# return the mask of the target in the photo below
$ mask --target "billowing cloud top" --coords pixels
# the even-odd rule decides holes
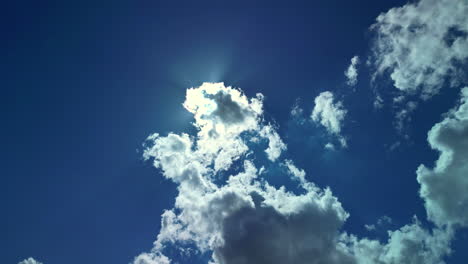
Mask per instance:
[[[266,153],[270,160],[276,160],[285,146],[274,127],[262,121],[261,95],[249,100],[237,89],[218,84],[205,83],[201,87],[189,89],[184,106],[195,115],[195,125],[199,130],[196,139],[186,134],[177,135],[172,133],[165,137],[155,134],[148,138],[153,144],[145,151],[145,157],[154,159],[155,166],[162,169],[165,176],[179,184],[179,191],[174,208],[163,213],[162,218],[162,227],[151,253],[143,253],[135,259],[134,263],[166,263],[170,261],[163,253],[166,244],[171,243],[176,246],[192,245],[202,252],[213,251],[212,261],[216,263],[300,263],[312,258],[320,260],[320,263],[352,263],[352,258],[346,254],[337,242],[340,228],[348,216],[337,199],[329,189],[321,189],[305,180],[305,172],[295,167],[292,161],[285,162],[285,174],[300,182],[303,189],[303,194],[295,194],[282,188],[275,188],[266,181],[267,175],[256,167],[253,161],[248,158],[246,141],[241,134],[247,131],[255,137],[266,138],[269,142]],[[228,170],[233,160],[243,156],[243,171],[229,175],[223,183],[219,183],[219,168]],[[223,156],[222,166],[218,166],[219,155]]]
[[[263,113],[262,104],[263,96],[257,93],[257,97],[250,100],[238,90],[230,87],[224,87],[224,83],[205,83],[197,88],[188,89],[186,99],[184,106],[187,110],[194,114],[197,126],[200,130],[201,135],[205,137],[215,137],[219,135],[224,136],[225,134],[234,135],[250,129],[255,129],[258,123],[258,117]]]
[[[429,169],[422,165],[417,169],[418,181],[421,185],[420,193],[426,203],[426,209],[430,219],[440,226],[447,225],[468,226],[468,136],[468,86],[461,91],[461,97],[460,106],[450,111],[445,119],[441,122],[434,125],[428,134],[428,140],[432,148],[441,152],[434,169]]]
[[[276,129],[264,120],[261,94],[250,100],[240,90],[219,84],[204,83],[201,87],[188,89],[185,106],[195,117],[195,126],[198,130],[197,136],[170,133],[166,137],[155,134],[147,138],[151,144],[145,151],[145,157],[153,160],[156,167],[162,169],[163,175],[178,184],[178,193],[174,207],[162,213],[161,228],[151,252],[141,254],[134,259],[134,264],[172,263],[165,252],[168,246],[177,249],[181,258],[192,252],[211,253],[210,263],[227,264],[274,263],[378,263],[382,264],[401,263],[443,263],[443,257],[450,254],[450,242],[453,237],[454,226],[438,225],[432,230],[424,229],[416,216],[413,222],[389,233],[388,242],[357,237],[342,231],[342,227],[349,215],[329,188],[322,189],[307,179],[305,171],[295,166],[292,160],[281,160],[280,155],[272,154],[286,149]],[[266,153],[270,160],[278,162],[284,176],[298,183],[301,189],[299,193],[289,191],[282,187],[276,187],[268,183],[269,172],[268,167],[258,168],[254,157],[256,149],[249,146],[258,142],[260,137],[269,141]],[[324,92],[318,98],[316,115],[332,133],[338,133],[345,112],[333,102],[332,93]],[[425,199],[428,212],[441,201],[445,207],[447,198],[443,199],[437,195],[441,184],[436,183],[438,175],[422,166],[418,171],[418,178],[422,185],[421,196]],[[447,164],[435,169],[439,174],[445,170],[466,171],[466,167],[459,167],[464,156],[462,152],[468,147],[463,146],[463,150],[453,150],[454,158],[440,157]],[[453,206],[467,206],[463,204],[451,205],[450,200],[443,216],[465,225],[466,218],[452,210]],[[460,116],[465,116],[466,105],[464,100],[463,105],[452,113],[459,119],[441,123],[464,122]],[[453,184],[459,181],[465,184],[460,173],[453,177]],[[239,170],[231,166],[236,159],[241,161],[242,166]],[[461,202],[467,199],[461,191],[457,197]],[[438,223],[437,217],[431,216],[432,220]],[[431,145],[440,144],[430,139]],[[228,173],[219,173],[221,168]],[[193,250],[188,254],[186,248]],[[222,163],[217,159],[222,156]]]
[[[35,258],[29,257],[31,258],[28,258],[18,263],[19,264],[42,264],[42,263],[34,259]]]

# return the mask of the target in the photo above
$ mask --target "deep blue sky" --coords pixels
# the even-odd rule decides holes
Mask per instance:
[[[1,218],[0,263],[15,263],[31,255],[46,264],[103,263],[127,263],[140,253],[149,250],[159,230],[162,210],[172,208],[176,191],[173,183],[162,178],[159,172],[141,158],[142,142],[151,133],[191,131],[191,116],[182,108],[186,88],[199,85],[204,81],[220,81],[241,88],[250,96],[260,91],[265,95],[266,115],[277,122],[279,130],[298,166],[306,169],[311,180],[322,186],[330,186],[351,216],[344,229],[359,235],[369,235],[362,225],[373,223],[382,215],[393,217],[396,228],[409,222],[414,213],[425,220],[424,208],[418,196],[415,170],[421,162],[431,167],[437,155],[427,147],[426,133],[454,103],[457,91],[447,90],[428,104],[420,107],[410,128],[412,139],[407,145],[392,152],[387,148],[399,138],[392,124],[393,113],[389,108],[377,113],[372,106],[372,93],[368,76],[359,80],[356,93],[350,96],[343,74],[351,57],[357,54],[364,58],[368,53],[372,34],[367,30],[378,14],[406,1],[308,1],[294,3],[287,7],[280,3],[256,6],[251,3],[222,5],[218,2],[185,4],[177,1],[129,1],[125,4],[114,1],[95,3],[56,1],[22,1],[3,5],[1,13],[1,62],[2,115]],[[304,132],[290,122],[289,112],[296,99],[301,97],[301,105],[309,115],[316,95],[328,89],[345,98],[350,115],[344,130],[350,137],[348,149],[330,156],[321,154],[313,138],[313,128],[305,128],[310,134],[309,144],[303,144]],[[459,263],[468,257],[460,245],[468,242],[466,231],[455,243],[455,254],[449,263]],[[335,167],[337,160],[343,165]]]

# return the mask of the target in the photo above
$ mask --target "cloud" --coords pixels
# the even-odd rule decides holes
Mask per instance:
[[[158,253],[142,253],[138,257],[137,256],[133,262],[135,264],[170,264],[171,262],[171,260],[167,257]]]
[[[416,218],[409,224],[388,233],[388,239],[386,243],[345,233],[342,228],[349,215],[329,188],[321,188],[307,180],[305,171],[295,166],[292,160],[281,160],[281,155],[273,154],[284,150],[282,141],[275,127],[264,121],[261,95],[249,100],[239,90],[219,84],[206,84],[188,90],[185,105],[196,116],[194,125],[198,131],[197,136],[169,133],[166,137],[155,134],[149,137],[144,157],[153,160],[153,164],[162,171],[164,176],[178,184],[178,194],[173,208],[164,212],[161,218],[161,228],[151,252],[141,254],[134,259],[133,264],[168,264],[172,262],[165,254],[167,248],[178,250],[183,253],[186,247],[194,248],[196,252],[212,254],[210,263],[225,264],[271,263],[315,263],[319,264],[366,263],[391,264],[398,263],[443,263],[443,257],[451,253],[449,247],[453,234],[453,228],[438,225],[431,231],[425,230]],[[257,137],[268,139],[270,144],[266,151],[272,162],[277,162],[287,170],[283,171],[288,178],[299,183],[298,193],[268,184],[268,170],[263,166],[259,169],[255,163],[255,155],[250,154],[256,150],[246,143]],[[324,92],[316,99],[317,117],[333,133],[339,133],[340,123],[346,113],[339,102],[334,104],[331,92]],[[231,114],[216,109],[226,109],[220,103],[229,103],[229,109],[238,113]],[[240,169],[232,165],[235,158],[243,163]],[[385,217],[378,220],[377,225],[388,223],[390,218]],[[218,163],[220,153],[224,153],[226,162]],[[461,110],[453,110],[452,116],[461,115]],[[209,94],[223,94],[222,100]],[[217,130],[217,134],[209,133],[214,126]],[[468,107],[464,105],[459,108],[466,112]],[[431,197],[422,196],[430,201]]]
[[[194,115],[195,121],[194,125],[198,129],[197,142],[197,151],[196,155],[203,156],[204,162],[213,162],[215,171],[225,170],[236,160],[247,151],[247,147],[240,138],[241,133],[260,129],[259,124],[259,118],[263,111],[262,107],[263,97],[260,93],[256,97],[249,100],[241,91],[230,87],[225,87],[223,83],[205,83],[197,88],[192,88],[187,90],[186,99],[183,105],[190,112]]]
[[[388,232],[389,237],[386,243],[384,244],[377,240],[363,239],[359,239],[354,235],[343,234],[342,241],[346,246],[348,253],[353,255],[358,263],[367,264],[386,264],[409,263],[413,264],[444,263],[443,258],[451,253],[450,247],[450,242],[452,238],[452,234],[451,230],[440,229],[436,229],[432,232],[425,230],[415,216],[412,224],[408,224],[397,230]]]
[[[284,165],[288,169],[288,173],[293,176],[293,178],[298,180],[301,184],[305,184],[307,182],[305,178],[306,174],[304,170],[297,168],[294,164],[292,160],[285,160]]]
[[[326,128],[329,133],[338,136],[341,144],[344,148],[346,145],[346,141],[341,134],[342,123],[348,111],[344,109],[341,101],[334,102],[334,96],[332,92],[327,91],[321,93],[315,99],[315,105],[311,115],[312,121],[319,123]]]
[[[347,217],[347,215],[328,189],[321,193],[310,191],[304,195],[295,196],[280,189],[276,190],[270,187],[266,193],[261,194],[253,193],[252,197],[255,207],[246,207],[236,211],[224,220],[223,233],[224,245],[215,249],[214,258],[218,263],[303,263],[313,259],[317,263],[354,263],[352,257],[343,252],[337,243],[339,229]]]
[[[354,86],[357,84],[357,80],[358,74],[357,66],[359,63],[359,58],[358,56],[354,56],[351,60],[351,63],[345,72],[346,73],[344,73],[347,79],[347,84],[350,86]]]
[[[468,86],[462,90],[460,105],[447,113],[445,118],[441,122],[434,125],[428,134],[428,141],[431,147],[440,153],[439,157],[433,169],[428,168],[424,165],[420,165],[417,171],[417,180],[421,184],[420,195],[424,199],[427,213],[430,219],[439,226],[448,225],[461,226],[468,227],[468,187]]]
[[[303,195],[296,195],[286,191],[282,188],[277,189],[258,180],[258,171],[251,162],[245,162],[244,171],[236,175],[231,175],[225,185],[216,187],[209,191],[194,190],[180,186],[174,209],[165,212],[162,217],[162,228],[155,245],[155,251],[164,249],[164,244],[169,243],[194,243],[201,252],[213,251],[213,260],[217,263],[300,263],[312,258],[321,260],[317,263],[351,263],[352,258],[343,252],[336,242],[338,238],[340,228],[348,216],[337,200],[328,189],[323,191],[312,185]],[[160,254],[148,254],[144,253],[136,258],[134,264],[158,263],[154,258],[167,259]]]
[[[468,40],[467,36],[468,30],[468,5],[467,1],[445,0],[422,0],[415,3],[410,3],[398,8],[393,8],[377,17],[377,21],[371,28],[377,35],[373,48],[374,54],[372,62],[376,67],[378,75],[389,72],[395,87],[406,94],[419,94],[421,98],[427,99],[438,93],[447,78],[452,86],[458,85],[465,75],[457,65],[465,63],[468,56]]]
[[[165,211],[162,216],[161,229],[152,252],[139,255],[134,260],[134,264],[153,263],[171,263],[163,253],[166,245],[194,245],[201,252],[213,252],[212,262],[221,263],[299,263],[311,258],[317,259],[319,263],[352,263],[352,257],[344,253],[337,242],[341,227],[348,215],[329,189],[322,190],[306,180],[304,171],[295,167],[291,161],[283,162],[294,179],[298,179],[303,189],[303,194],[295,194],[287,191],[283,188],[278,189],[268,184],[249,156],[244,132],[249,132],[250,136],[268,139],[269,145],[265,151],[270,161],[275,161],[286,147],[273,125],[262,123],[261,95],[249,101],[239,90],[219,84],[205,84],[200,87],[189,89],[184,106],[195,115],[195,126],[198,130],[197,137],[170,133],[165,137],[155,134],[148,138],[149,145],[144,153],[145,159],[153,159],[153,164],[162,170],[164,176],[178,184],[179,192],[173,209]],[[229,175],[223,184],[216,180],[220,169],[229,169],[235,159],[244,158],[243,171]],[[225,161],[217,166],[220,153],[226,153]],[[216,128],[216,133],[209,132]],[[227,108],[220,104],[228,104]]]
[[[387,228],[388,226],[388,225],[392,224],[393,220],[388,216],[384,215],[378,219],[376,224],[365,224],[364,226],[367,231],[373,231],[377,229],[378,228]]]
[[[403,133],[405,132],[405,128],[411,121],[412,120],[411,115],[416,109],[418,105],[418,103],[413,101],[408,101],[396,114],[394,124],[398,132]]]
[[[300,107],[299,102],[300,104],[300,99],[296,99],[295,103],[294,104],[291,109],[291,111],[290,113],[293,120],[299,124],[304,124],[306,120],[304,117],[304,110]]]
[[[383,104],[384,102],[381,96],[379,95],[377,95],[374,100],[373,105],[375,109],[379,109],[383,108],[384,104]]]
[[[282,141],[280,137],[273,127],[270,125],[266,125],[261,129],[259,134],[263,137],[268,139],[269,143],[268,147],[265,151],[269,160],[274,161],[280,156],[282,151],[286,150],[287,148],[283,141]]]
[[[19,264],[42,264],[42,263],[34,259],[35,258],[29,257],[31,258],[28,258],[18,263]]]

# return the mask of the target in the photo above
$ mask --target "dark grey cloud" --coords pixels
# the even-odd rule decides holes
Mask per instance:
[[[263,196],[253,193],[255,207],[243,207],[223,220],[223,232],[224,246],[215,249],[215,259],[222,264],[247,264],[251,263],[264,264],[288,263],[292,264],[311,263],[321,264],[330,263],[355,263],[354,258],[348,255],[337,247],[337,242],[340,228],[343,223],[342,219],[332,207],[325,211],[313,204],[308,204],[296,212],[286,215],[279,212],[271,206],[262,205]]]
[[[213,100],[216,104],[216,108],[209,116],[209,118],[218,118],[222,122],[226,124],[231,124],[242,123],[245,119],[247,115],[250,115],[250,112],[247,110],[242,108],[238,103],[233,101],[231,96],[232,95],[224,91],[220,91],[213,95],[207,95],[206,97]]]

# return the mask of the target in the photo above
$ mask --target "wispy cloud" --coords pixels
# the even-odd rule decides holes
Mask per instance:
[[[347,79],[347,84],[350,86],[355,86],[357,83],[358,72],[357,67],[360,61],[358,56],[354,56],[351,60],[351,64],[350,64],[345,72],[345,75]]]

